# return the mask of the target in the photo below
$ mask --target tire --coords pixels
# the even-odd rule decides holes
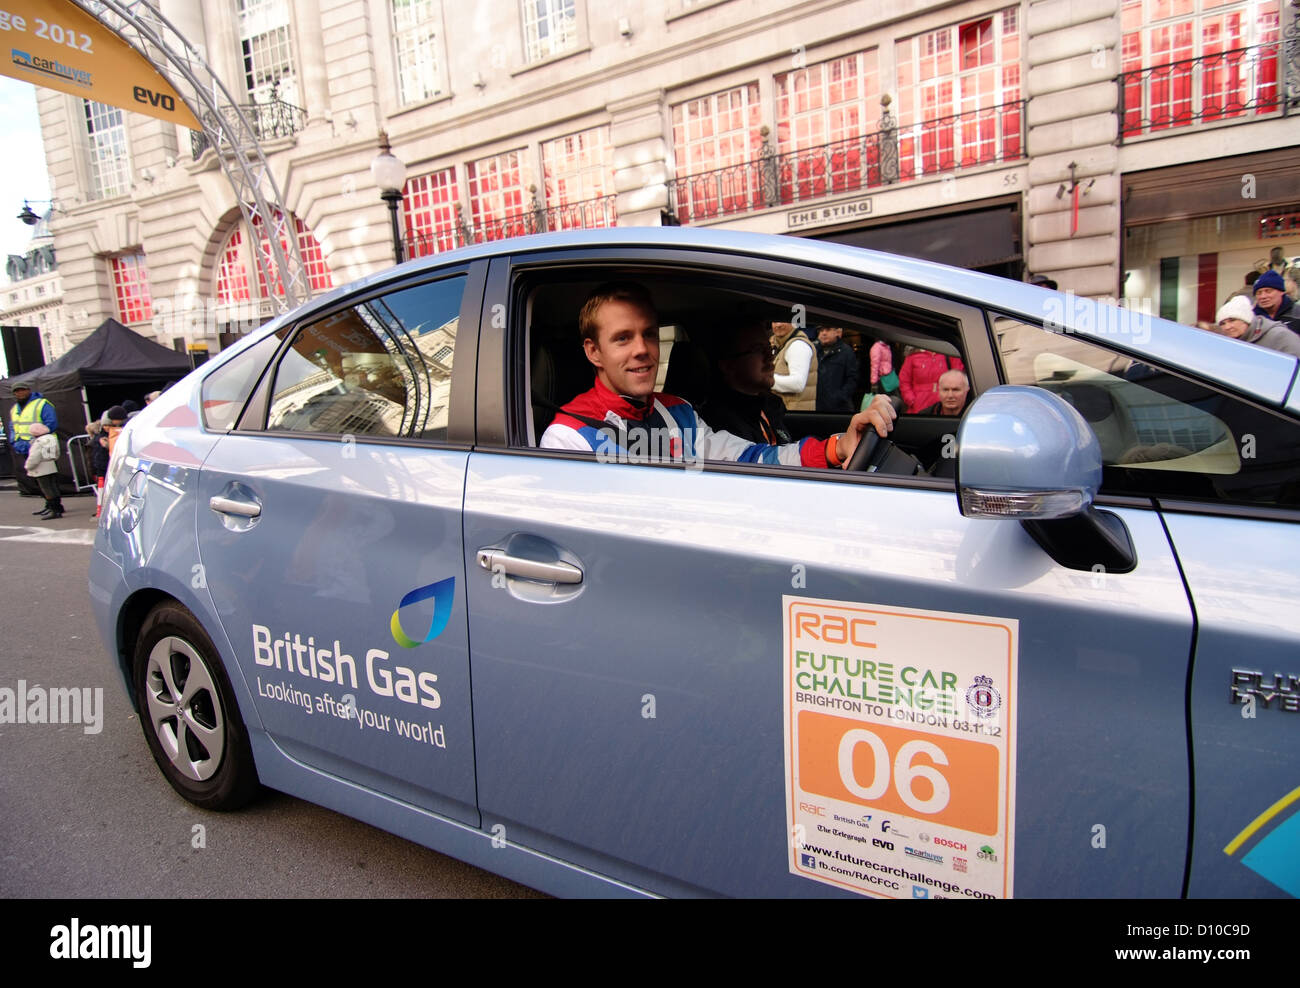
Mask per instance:
[[[205,809],[222,811],[238,809],[258,793],[259,784],[246,730],[223,666],[207,634],[191,614],[178,604],[168,603],[155,608],[145,620],[137,641],[133,664],[133,676],[142,728],[155,761],[175,791],[189,802]]]

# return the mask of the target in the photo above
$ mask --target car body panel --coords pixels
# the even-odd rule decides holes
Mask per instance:
[[[764,477],[475,453],[470,460],[465,509],[466,555],[522,532],[571,554],[586,570],[580,593],[530,600],[466,565],[474,647],[475,716],[480,802],[485,821],[528,822],[538,847],[576,846],[624,863],[620,877],[657,887],[662,877],[733,895],[821,895],[830,889],[788,873],[782,773],[781,602],[804,565],[805,596],[956,613],[1015,616],[1021,625],[1015,889],[1025,895],[1177,896],[1181,890],[1189,799],[1184,718],[1180,702],[1148,712],[1136,685],[1181,697],[1190,649],[1191,617],[1164,533],[1154,511],[1121,510],[1142,558],[1138,571],[1122,577],[1062,570],[1014,523],[961,519],[951,493],[803,481]],[[1104,854],[1090,846],[1096,823],[1115,835]],[[816,495],[816,516],[788,510]],[[647,697],[654,698],[654,718],[643,716]]]
[[[1295,738],[1300,716],[1300,635],[1297,631],[1294,579],[1297,541],[1294,524],[1258,519],[1213,518],[1169,511],[1166,521],[1195,606],[1198,627],[1190,706],[1195,774],[1195,833],[1188,892],[1195,897],[1269,897],[1300,894],[1300,859],[1293,837],[1281,829],[1300,809],[1294,801],[1259,823],[1258,829],[1245,833],[1256,819],[1300,787]],[[1288,845],[1283,861],[1275,861],[1271,850],[1275,844]]]
[[[205,463],[198,490],[198,542],[208,590],[269,734],[300,761],[340,775],[352,775],[380,790],[476,825],[469,690],[468,630],[463,595],[455,590],[463,581],[460,521],[466,453],[322,438],[232,434],[221,439]],[[454,598],[444,629],[433,639],[405,649],[393,638],[393,616],[408,593],[448,580]],[[251,524],[234,522],[206,506],[212,497],[231,496],[234,485],[258,502],[262,514]],[[427,600],[402,609],[401,624],[414,639],[430,628],[435,604]],[[288,634],[295,654],[278,645]]]

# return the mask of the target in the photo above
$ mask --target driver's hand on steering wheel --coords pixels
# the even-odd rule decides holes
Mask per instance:
[[[842,465],[846,468],[863,434],[868,427],[873,427],[880,437],[886,438],[893,427],[897,414],[893,404],[886,395],[877,395],[867,409],[854,415],[851,420],[849,430],[838,435],[836,451]]]

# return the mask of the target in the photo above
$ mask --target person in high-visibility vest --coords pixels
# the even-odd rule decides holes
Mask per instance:
[[[58,428],[57,416],[54,406],[38,392],[33,392],[28,385],[19,383],[13,386],[14,403],[9,417],[10,423],[8,433],[9,445],[15,479],[21,493],[30,496],[40,496],[40,490],[36,481],[28,476],[25,467],[25,462],[29,452],[32,438],[29,427],[36,422],[42,422],[53,434]]]

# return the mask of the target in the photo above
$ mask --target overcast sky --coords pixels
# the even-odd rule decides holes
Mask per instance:
[[[40,133],[34,85],[0,76],[0,138],[4,139],[0,152],[0,264],[11,253],[26,253],[33,230],[15,219],[25,199],[33,199],[33,209],[39,212],[46,208],[44,203],[34,202],[51,198],[48,175]],[[7,279],[0,265],[0,281]]]

